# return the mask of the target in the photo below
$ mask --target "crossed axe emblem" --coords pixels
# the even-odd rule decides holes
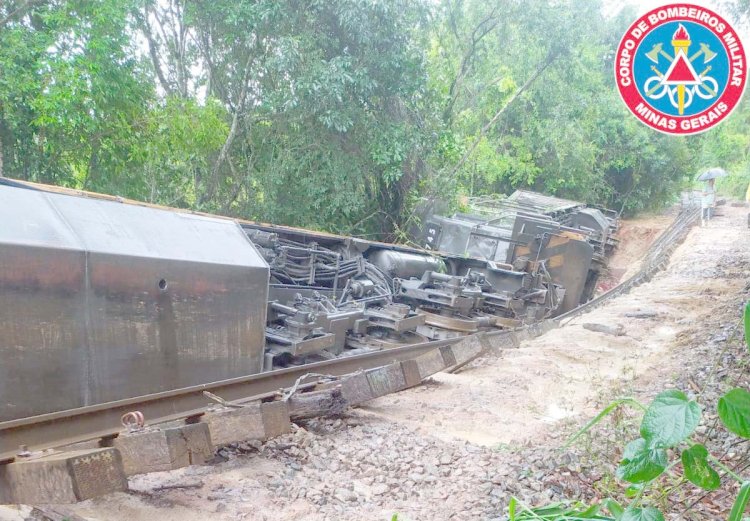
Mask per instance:
[[[668,95],[671,105],[678,109],[680,115],[684,114],[684,109],[691,105],[695,96],[705,99],[710,99],[717,96],[718,84],[714,78],[708,75],[712,68],[709,64],[717,55],[707,44],[701,43],[698,51],[688,57],[687,51],[691,44],[688,34],[681,25],[672,42],[675,52],[673,56],[664,51],[662,43],[657,43],[645,56],[655,64],[649,68],[656,74],[648,78],[644,84],[644,89],[648,98],[656,100]],[[672,69],[674,61],[684,57],[690,62],[690,67],[692,71],[692,64],[702,56],[705,69],[699,74],[695,74],[695,81],[688,82],[672,81],[667,76]],[[660,58],[665,58],[670,65],[666,73],[662,72],[658,67]]]

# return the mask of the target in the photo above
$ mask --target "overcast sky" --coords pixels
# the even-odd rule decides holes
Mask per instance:
[[[609,15],[613,15],[620,11],[625,4],[633,5],[638,9],[639,15],[657,7],[669,4],[678,3],[678,0],[669,1],[647,0],[606,0],[605,14]],[[727,14],[718,6],[718,2],[707,0],[691,0],[689,3],[710,8],[726,18]]]
[[[607,16],[614,16],[627,5],[631,5],[635,7],[639,15],[643,14],[655,8],[670,4],[679,3],[680,0],[663,1],[657,0],[604,0],[604,4],[603,13]],[[732,23],[733,21],[730,15],[727,11],[726,2],[721,0],[688,0],[688,3],[709,8]],[[742,39],[747,51],[750,39],[750,25],[737,26],[735,23],[734,27]]]

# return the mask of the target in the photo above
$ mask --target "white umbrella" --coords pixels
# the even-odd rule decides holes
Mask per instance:
[[[711,168],[701,174],[700,175],[697,180],[700,181],[706,181],[722,177],[726,177],[728,174],[724,169],[720,168]]]

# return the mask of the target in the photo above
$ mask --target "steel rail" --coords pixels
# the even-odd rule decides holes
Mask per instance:
[[[226,380],[75,409],[4,422],[0,422],[0,462],[13,460],[22,444],[33,450],[42,450],[96,439],[116,436],[122,429],[120,418],[124,413],[140,410],[151,424],[202,416],[206,412],[207,401],[202,392],[209,391],[229,401],[247,401],[273,396],[282,388],[292,386],[298,378],[308,373],[325,373],[337,376],[413,358],[433,349],[454,344],[467,337],[433,341],[293,367]],[[638,272],[603,295],[553,319],[557,322],[575,317],[588,311],[646,281],[669,260],[664,251],[673,245],[698,215],[699,210],[689,208],[681,212],[675,220],[650,247]],[[508,331],[496,331],[498,335]]]
[[[282,388],[291,386],[302,376],[308,373],[329,374],[339,376],[396,362],[411,359],[431,350],[458,343],[462,338],[433,341],[319,362],[179,389],[79,408],[8,421],[0,423],[0,462],[13,460],[23,444],[33,451],[54,448],[95,439],[116,436],[123,428],[119,420],[123,414],[137,410],[143,413],[148,423],[152,424],[200,416],[205,412],[209,400],[203,395],[203,391],[209,391],[228,401],[245,401],[272,396]]]

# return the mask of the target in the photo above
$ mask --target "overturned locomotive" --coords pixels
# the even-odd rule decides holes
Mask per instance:
[[[145,395],[252,374],[290,364],[453,337],[540,320],[557,312],[569,293],[552,257],[536,256],[538,233],[516,234],[512,247],[517,253],[510,262],[495,251],[431,251],[287,227],[241,221],[142,204],[106,196],[0,179],[0,290],[0,422]]]
[[[550,276],[552,281],[565,289],[563,301],[552,313],[564,313],[591,299],[594,295],[599,278],[607,270],[607,260],[617,246],[616,232],[619,226],[618,215],[613,211],[602,208],[591,208],[582,203],[522,190],[518,190],[506,198],[480,197],[470,199],[468,203],[471,213],[458,213],[448,217],[433,215],[426,220],[421,239],[426,249],[506,263],[519,268],[532,261],[540,265]]]
[[[242,227],[268,263],[270,270],[266,367],[292,362],[296,356],[314,354],[321,356],[339,355],[346,349],[381,349],[405,344],[465,335],[489,328],[515,326],[525,321],[536,321],[548,316],[557,308],[565,289],[552,282],[543,265],[531,262],[521,270],[489,260],[431,253],[406,247],[262,224],[242,223]]]

